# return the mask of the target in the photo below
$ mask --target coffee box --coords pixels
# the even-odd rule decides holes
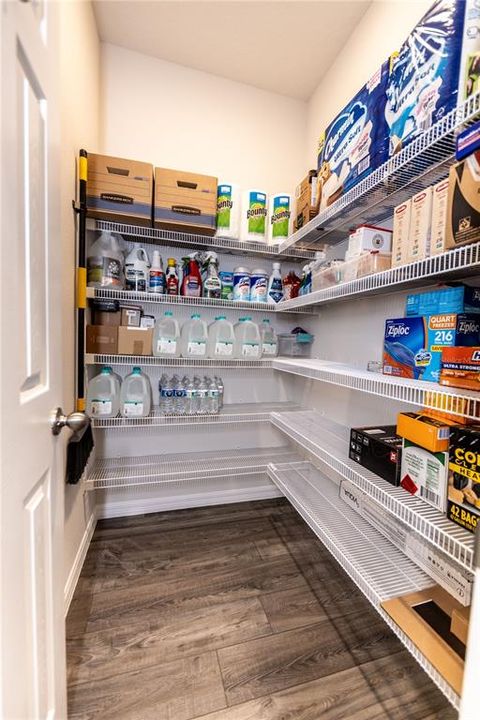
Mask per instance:
[[[447,518],[471,532],[475,531],[480,513],[480,425],[470,425],[452,429],[450,437],[450,450],[448,488],[448,497]]]

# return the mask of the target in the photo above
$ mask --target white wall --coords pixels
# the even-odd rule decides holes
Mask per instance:
[[[94,151],[99,151],[99,88],[100,46],[91,4],[81,0],[60,3],[60,64],[61,130],[61,179],[62,195],[61,200],[62,254],[63,341],[64,367],[63,408],[67,413],[75,410],[75,390],[73,369],[75,365],[75,224],[71,203],[76,194],[76,163],[79,147]],[[65,584],[69,581],[93,507],[91,496],[84,499],[82,485],[72,486],[65,487],[65,523],[64,552]]]
[[[151,162],[155,165],[209,174],[236,182],[245,188],[258,187],[269,192],[291,192],[304,172],[304,146],[306,114],[306,103],[161,60],[105,43],[102,48],[102,149],[104,153]]]
[[[314,92],[308,104],[306,128],[306,150],[305,161],[307,167],[316,167],[318,137],[324,128],[356,93],[378,68],[403,41],[434,0],[375,0],[364,15],[340,53]]]

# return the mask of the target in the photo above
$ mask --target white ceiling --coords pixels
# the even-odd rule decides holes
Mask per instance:
[[[94,0],[94,9],[101,40],[166,60],[302,100],[308,99],[365,12],[372,0],[272,0],[268,1],[246,0],[169,0]]]

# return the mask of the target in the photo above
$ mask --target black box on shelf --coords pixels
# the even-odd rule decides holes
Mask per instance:
[[[393,485],[398,486],[400,481],[402,438],[396,434],[396,426],[379,426],[351,429],[349,453],[350,458],[387,481]]]

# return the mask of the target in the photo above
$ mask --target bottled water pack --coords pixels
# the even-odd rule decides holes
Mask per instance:
[[[159,382],[159,398],[160,412],[165,415],[194,415],[217,414],[223,405],[223,395],[224,387],[221,378],[202,377],[196,376],[192,378],[185,375],[182,379],[175,375],[169,377],[164,373]]]

